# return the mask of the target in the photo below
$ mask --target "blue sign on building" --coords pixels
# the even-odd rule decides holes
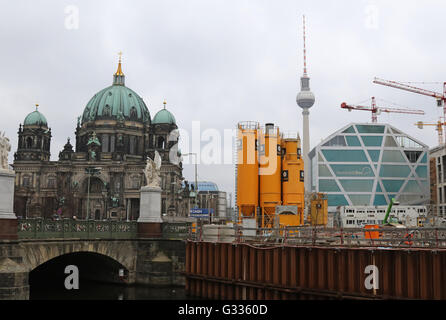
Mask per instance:
[[[213,215],[214,211],[212,208],[208,209],[209,208],[192,208],[190,211],[190,217],[197,218],[209,218],[210,215]]]

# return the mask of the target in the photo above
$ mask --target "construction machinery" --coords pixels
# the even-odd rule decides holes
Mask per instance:
[[[425,123],[421,121],[419,121],[414,125],[417,125],[419,129],[423,129],[423,126],[435,126],[438,133],[438,144],[441,145],[445,143],[445,141],[443,138],[443,126],[445,126],[446,124],[446,122],[442,122],[441,119],[436,123]]]
[[[376,101],[375,97],[371,97],[371,106],[350,105],[344,102],[341,104],[341,108],[347,109],[350,113],[353,110],[370,111],[372,115],[372,123],[376,123],[377,121],[377,114],[378,116],[381,112],[392,113],[397,113],[414,114],[423,115],[426,113],[422,110],[408,109],[393,108],[385,107],[379,107],[376,105]]]
[[[388,227],[405,228],[405,226],[399,223],[399,221],[390,217],[390,213],[393,206],[394,205],[399,205],[399,202],[396,202],[394,198],[391,198],[384,218],[382,226],[384,227]]]
[[[314,226],[319,225],[327,225],[328,219],[328,205],[327,201],[326,194],[322,193],[312,193],[310,196],[310,211],[308,216],[308,220],[310,224]]]
[[[382,237],[382,232],[380,231],[373,231],[373,228],[377,230],[381,228],[387,229],[392,228],[405,228],[407,227],[400,223],[399,222],[396,218],[390,217],[390,213],[393,206],[394,205],[399,205],[399,202],[395,201],[395,199],[391,198],[387,208],[386,211],[385,216],[381,225],[373,224],[368,224],[363,227],[368,231],[364,231],[364,235],[365,239],[378,239]]]

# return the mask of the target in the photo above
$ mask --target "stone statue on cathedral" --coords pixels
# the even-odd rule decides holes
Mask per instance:
[[[8,154],[11,149],[11,145],[9,141],[9,138],[5,136],[5,132],[3,132],[0,136],[0,169],[7,170],[9,170],[8,159]]]
[[[161,181],[160,175],[161,161],[162,163],[161,158],[158,152],[159,151],[155,151],[155,156],[153,161],[150,157],[147,157],[147,164],[145,168],[144,172],[147,182],[147,186],[152,187],[160,187]]]

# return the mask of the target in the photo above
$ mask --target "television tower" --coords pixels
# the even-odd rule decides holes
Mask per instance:
[[[308,155],[309,151],[309,109],[314,105],[315,99],[314,94],[310,90],[309,81],[310,79],[307,74],[306,59],[306,48],[305,25],[305,16],[303,16],[303,52],[304,64],[303,75],[301,78],[301,90],[296,97],[296,101],[299,107],[303,109],[302,113],[303,117],[303,151],[302,149],[304,164],[304,181],[305,193],[308,194],[311,192],[311,183],[309,175],[310,172],[309,167],[309,160]]]

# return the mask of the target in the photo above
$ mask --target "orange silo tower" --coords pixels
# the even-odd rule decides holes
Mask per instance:
[[[238,123],[237,128],[237,149],[236,182],[236,203],[238,210],[239,223],[241,224],[244,219],[253,219],[257,222],[257,213],[259,205],[259,165],[257,149],[257,137],[260,123],[248,121]]]
[[[260,223],[259,223],[262,228],[273,228],[275,223],[274,219],[276,210],[276,206],[281,205],[281,150],[281,138],[279,128],[275,127],[273,123],[266,123],[264,130],[260,130],[259,139],[259,165],[260,187],[260,206],[262,215]]]
[[[300,138],[297,133],[288,133],[283,136],[282,143],[282,204],[285,206],[297,206],[297,217],[286,217],[288,221],[283,224],[290,225],[302,225],[304,222],[304,163],[301,151]]]

